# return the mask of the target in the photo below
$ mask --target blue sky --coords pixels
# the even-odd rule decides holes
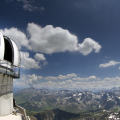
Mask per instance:
[[[120,0],[98,0],[100,1],[92,0],[39,0],[0,0],[0,31],[5,35],[14,37],[19,44],[21,53],[21,78],[14,80],[14,86],[19,87],[27,87],[32,86],[38,88],[61,89],[81,89],[79,88],[88,89],[96,88],[99,89],[117,87],[119,87],[120,79],[120,58],[119,53],[120,49],[119,44],[120,46],[120,6],[119,8]]]

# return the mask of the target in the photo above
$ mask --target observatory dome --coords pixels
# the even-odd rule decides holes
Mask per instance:
[[[19,49],[17,45],[14,40],[13,40],[10,38],[6,36],[2,35],[2,33],[0,33],[0,62],[2,63],[3,61],[3,64],[1,64],[2,66],[10,68],[10,66],[8,66],[8,64],[12,66],[19,67],[20,67],[20,54]],[[7,66],[6,64],[7,62]]]

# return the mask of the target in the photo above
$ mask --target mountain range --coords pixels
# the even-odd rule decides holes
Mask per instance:
[[[68,112],[58,109],[53,109],[51,110],[47,110],[43,112],[38,113],[33,116],[31,116],[31,120],[119,120],[120,118],[120,112],[114,112],[102,109],[98,109],[84,112],[81,112],[77,114],[72,113]]]
[[[77,91],[63,90],[57,91],[53,91],[46,89],[36,89],[32,87],[30,88],[23,89],[15,93],[14,92],[14,97],[17,103],[18,104],[26,109],[26,110],[31,111],[39,112],[42,111],[54,109],[58,108],[65,111],[73,113],[78,113],[82,111],[94,110],[99,108],[103,108],[108,110],[113,109],[117,109],[118,106],[119,108],[120,102],[120,89],[116,88],[114,88],[108,91],[104,91],[97,93],[95,93],[88,91],[81,92],[76,90]]]

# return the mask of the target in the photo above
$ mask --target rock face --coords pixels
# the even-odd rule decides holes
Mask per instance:
[[[32,111],[37,111],[35,112],[41,111],[53,109],[59,108],[62,110],[63,110],[74,113],[78,113],[81,111],[91,110],[93,109],[104,108],[108,110],[109,109],[114,109],[118,106],[120,105],[120,90],[113,90],[109,92],[105,92],[95,93],[87,91],[84,92],[76,91],[63,90],[57,91],[51,91],[46,89],[42,89],[28,88],[29,89],[24,89],[14,94],[14,97],[18,104],[23,107],[27,110]]]

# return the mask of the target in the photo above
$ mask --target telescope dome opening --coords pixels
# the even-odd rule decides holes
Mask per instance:
[[[6,38],[4,38],[5,46],[5,48],[4,59],[12,63],[13,63],[13,50],[12,46],[11,41]]]

